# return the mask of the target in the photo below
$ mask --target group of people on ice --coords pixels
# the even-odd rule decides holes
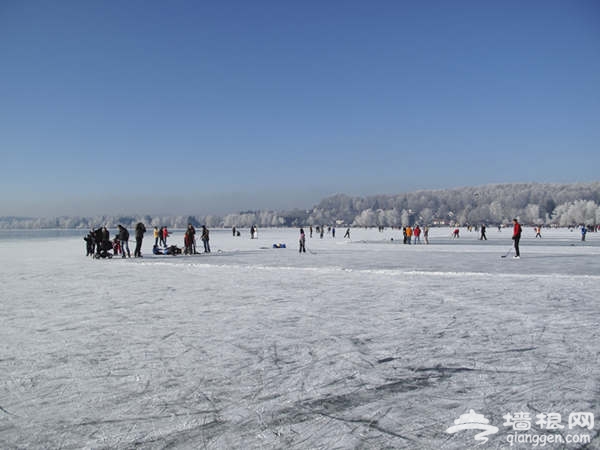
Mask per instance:
[[[105,226],[96,229],[92,229],[84,238],[86,245],[86,255],[96,258],[111,258],[120,254],[122,258],[131,258],[131,254],[129,244],[130,233],[124,225],[118,224],[117,231],[111,241],[109,229]],[[169,255],[186,254],[197,254],[196,247],[196,231],[192,224],[188,224],[184,237],[184,251],[175,245],[167,245],[167,239],[171,234],[166,227],[154,227],[153,235],[154,239],[153,254],[157,255],[161,255],[165,254]],[[135,237],[136,243],[133,255],[135,258],[142,257],[141,251],[144,235],[147,231],[145,226],[142,222],[138,222],[135,227]],[[207,227],[202,226],[201,238],[205,253],[210,253],[209,236],[209,231]]]
[[[184,245],[183,250],[175,245],[167,246],[167,238],[170,234],[165,226],[160,229],[155,228],[155,242],[153,246],[153,254],[158,255],[176,255],[180,254],[191,255],[198,254],[196,246],[196,228],[190,223],[189,223],[184,234]],[[200,238],[203,241],[204,253],[210,253],[209,236],[209,229],[203,224]],[[161,240],[161,233],[163,237]]]
[[[323,239],[325,234],[326,233],[334,238],[336,237],[336,231],[335,226],[329,226],[325,227],[324,225],[317,225],[314,231],[318,234],[321,239]],[[309,227],[309,237],[312,238],[313,236],[313,227],[311,224]],[[348,237],[349,239],[349,230],[348,228],[344,237]]]
[[[429,227],[425,226],[422,230],[418,224],[414,228],[410,226],[402,227],[403,239],[403,244],[417,244],[421,243],[420,235],[423,234],[425,243],[429,245]],[[522,234],[522,227],[518,220],[514,217],[512,227],[512,235],[513,245],[510,250],[514,249],[514,254],[513,258],[520,259],[520,242]],[[303,228],[300,228],[299,245],[299,253],[306,253],[306,235]],[[481,225],[481,232],[479,240],[487,240],[485,225]],[[582,225],[581,230],[582,241],[584,241],[589,228]],[[541,238],[541,225],[534,228],[536,238]],[[453,239],[459,238],[459,228],[454,228],[451,235]],[[346,235],[349,237],[349,228]],[[312,232],[312,225],[309,230]],[[378,230],[382,231],[381,226]],[[474,230],[478,231],[479,227]],[[471,226],[468,230],[472,230]],[[506,257],[508,254],[502,257]]]
[[[117,232],[112,240],[110,238],[110,233],[106,225],[97,229],[92,229],[84,238],[86,245],[86,255],[96,258],[112,258],[113,256],[120,255],[124,258],[131,257],[128,240],[129,242],[130,233],[125,227],[119,224],[117,227]],[[134,257],[142,257],[141,248],[144,235],[147,231],[143,223],[138,222],[135,227],[135,233],[136,245],[134,251]],[[110,253],[111,249],[113,253]]]
[[[109,231],[106,226],[91,230],[84,238],[86,245],[86,255],[96,258],[111,258],[120,254],[122,258],[131,257],[129,245],[130,232],[120,223],[113,239],[111,240]],[[196,243],[196,229],[190,222],[184,234],[184,245],[183,250],[175,245],[167,245],[167,239],[171,234],[166,227],[154,227],[153,236],[154,236],[153,255],[173,255],[182,254],[191,255],[198,254]],[[421,234],[425,244],[429,244],[429,227],[425,226],[421,229],[420,225],[402,227],[403,243],[408,245],[421,243]],[[133,256],[137,258],[142,256],[141,249],[146,227],[142,222],[138,222],[135,227],[135,237],[136,243]],[[522,226],[515,217],[513,221],[513,232],[512,236],[515,258],[520,258],[520,250],[519,245],[522,232]],[[200,233],[200,239],[203,244],[204,253],[211,253],[209,231],[204,224]],[[316,226],[316,231],[322,239],[326,231],[335,239],[335,227]],[[299,239],[299,253],[306,253],[306,234],[301,227]],[[258,239],[258,231],[256,226],[252,226],[250,230],[251,239]],[[589,227],[581,226],[581,241],[585,240]],[[480,240],[487,240],[485,225],[481,225],[481,231]],[[541,226],[534,226],[535,238],[541,238]],[[459,238],[459,228],[455,228],[451,234],[452,238]],[[240,236],[239,231],[233,226],[233,236]],[[350,228],[347,228],[344,238],[350,238]],[[312,224],[309,228],[310,238],[314,237]],[[598,231],[595,227],[590,231]],[[479,231],[477,226],[474,231]]]
[[[167,239],[170,234],[167,227],[166,226],[158,228],[159,227],[155,226],[153,232],[154,242],[154,246],[159,246],[163,247],[167,247]]]
[[[429,227],[425,226],[422,230],[417,224],[414,228],[410,226],[406,226],[402,228],[403,238],[403,244],[411,245],[411,243],[416,244],[421,244],[421,234],[423,234],[425,244],[429,244]]]
[[[306,253],[306,235],[304,229],[300,227],[299,246],[299,253]],[[323,226],[317,226],[316,230],[322,240],[323,236],[324,238],[325,227]],[[331,233],[332,237],[335,238],[335,227],[328,227],[328,234]],[[345,233],[344,238],[350,238],[350,228],[348,228]],[[309,228],[310,235],[311,239],[313,234],[313,229],[312,224]]]
[[[193,225],[190,222],[184,234],[184,253],[189,255],[198,253],[196,249],[196,231]],[[204,253],[210,253],[209,236],[209,231],[207,227],[203,225],[200,238],[203,243]]]

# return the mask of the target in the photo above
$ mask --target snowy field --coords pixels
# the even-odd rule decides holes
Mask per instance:
[[[488,229],[488,241],[479,241],[477,233],[461,230],[461,239],[451,240],[449,228],[431,230],[431,245],[402,245],[399,230],[352,230],[351,240],[343,239],[344,229],[337,229],[337,237],[307,238],[308,253],[298,254],[298,229],[259,229],[259,239],[251,240],[247,229],[237,239],[227,230],[211,231],[211,255],[153,256],[151,230],[144,239],[143,258],[96,260],[85,256],[84,232],[0,232],[0,449],[28,449],[160,449],[331,449],[600,448],[600,235],[590,232],[583,243],[577,230],[543,230],[543,239],[535,240],[532,228],[524,228],[520,260],[499,257],[511,248],[510,229]],[[446,433],[457,418],[473,409],[499,430],[485,442],[475,440],[476,430]],[[560,428],[551,431],[536,423],[540,413],[561,414]],[[529,414],[531,430],[515,431],[505,415]],[[569,423],[571,414],[594,413],[597,424],[584,421]],[[175,231],[169,242],[183,246],[183,231]],[[286,243],[287,249],[271,249],[273,243]]]

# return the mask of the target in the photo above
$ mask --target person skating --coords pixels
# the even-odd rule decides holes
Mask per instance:
[[[302,227],[300,230],[299,245],[299,253],[304,253],[306,252],[305,243],[306,239],[304,231]]]
[[[142,222],[138,222],[136,225],[135,229],[136,245],[134,253],[134,257],[142,257],[141,252],[142,243],[145,232],[147,231],[144,224]]]
[[[535,238],[540,238],[540,239],[542,238],[541,233],[541,226],[537,226],[536,229],[536,233]]]
[[[154,242],[154,246],[158,247],[159,237],[159,231],[157,227],[158,226],[154,226],[153,232]]]
[[[202,229],[201,240],[203,241],[204,247],[204,252],[206,253],[210,253],[209,238],[209,231],[205,225],[203,225]]]
[[[345,233],[344,238],[349,238],[350,240],[350,228],[347,228],[346,232]]]
[[[486,227],[483,223],[481,226],[481,231],[480,240],[487,240],[486,233]]]
[[[514,242],[515,254],[514,259],[520,259],[519,242],[521,237],[521,233],[522,231],[521,226],[516,218],[512,220],[514,222],[512,239]]]
[[[118,225],[119,232],[118,234],[118,238],[120,242],[121,246],[122,258],[125,258],[125,252],[127,252],[127,257],[130,257],[130,252],[128,244],[129,234],[128,230],[124,227],[122,225]]]

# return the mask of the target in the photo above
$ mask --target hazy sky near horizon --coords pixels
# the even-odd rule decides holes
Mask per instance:
[[[362,195],[509,182],[569,182],[598,180],[600,132],[600,1],[429,1],[312,1],[297,3],[274,1],[96,1],[6,1],[0,2],[0,141],[2,165],[0,215],[54,216],[129,213],[152,214],[216,214],[262,208],[283,209],[310,207],[323,197],[337,192]]]

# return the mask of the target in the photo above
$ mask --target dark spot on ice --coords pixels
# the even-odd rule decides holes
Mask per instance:
[[[522,352],[531,351],[537,349],[537,347],[525,347],[523,348],[518,348],[506,350],[498,353],[506,353],[515,352],[519,353]]]
[[[376,362],[379,363],[379,364],[389,362],[394,360],[397,358],[391,357],[387,357],[382,359],[381,359]]]
[[[433,367],[415,368],[410,369],[416,372],[434,372],[438,373],[442,376],[463,372],[468,372],[475,371],[476,369],[465,367],[448,367],[437,365]]]
[[[358,423],[366,425],[383,433],[411,441],[412,439],[393,430],[386,429],[380,425],[377,419],[358,417],[354,417],[357,408],[380,400],[383,396],[417,390],[431,385],[430,377],[414,377],[401,379],[374,387],[366,388],[340,395],[329,395],[316,399],[299,401],[288,407],[283,408],[273,415],[274,419],[267,425],[271,427],[305,422],[313,419],[315,415],[322,416],[348,423]]]
[[[1,411],[9,415],[16,416],[16,415],[7,410],[1,406],[0,407],[0,411]]]
[[[297,404],[297,407],[315,412],[330,411],[340,412],[344,410],[354,408],[366,404],[371,403],[381,398],[381,394],[392,394],[412,391],[426,387],[431,384],[429,377],[413,377],[401,379],[374,387],[339,395],[328,396],[308,401],[302,401]]]

